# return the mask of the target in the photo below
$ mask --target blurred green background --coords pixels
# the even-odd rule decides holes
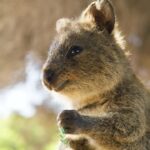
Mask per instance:
[[[56,116],[63,108],[68,108],[69,104],[65,102],[63,97],[60,97],[54,93],[48,92],[42,87],[40,79],[41,68],[46,58],[48,48],[55,33],[55,24],[56,20],[62,17],[74,17],[80,14],[83,9],[92,1],[88,0],[54,0],[0,0],[0,150],[54,150],[57,148],[59,136],[58,130],[56,124]],[[146,0],[112,0],[115,7],[120,27],[128,44],[128,48],[132,54],[129,59],[135,72],[145,85],[148,88],[150,88],[150,1]]]

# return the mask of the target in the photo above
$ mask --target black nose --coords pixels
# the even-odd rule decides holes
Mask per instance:
[[[53,71],[49,69],[48,70],[44,70],[44,79],[48,82],[52,82],[52,81],[54,77],[54,71]]]

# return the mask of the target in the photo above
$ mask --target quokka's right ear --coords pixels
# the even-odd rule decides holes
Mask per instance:
[[[80,18],[82,23],[86,24],[90,27],[96,27],[101,30],[105,29],[104,28],[110,33],[111,33],[114,27],[115,21],[115,17],[114,10],[112,4],[108,1],[110,0],[98,0],[94,2],[93,2],[85,9],[81,15],[81,17]]]

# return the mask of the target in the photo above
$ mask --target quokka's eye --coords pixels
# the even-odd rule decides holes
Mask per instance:
[[[78,46],[72,46],[67,53],[66,57],[67,55],[67,58],[75,57],[74,56],[80,53],[83,49],[82,47]]]

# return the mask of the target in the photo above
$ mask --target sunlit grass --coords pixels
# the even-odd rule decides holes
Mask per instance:
[[[0,150],[56,150],[58,145],[57,140],[58,139],[56,127],[53,120],[52,121],[52,116],[50,117],[51,119],[47,119],[46,121],[43,121],[43,117],[42,119],[41,116],[34,117],[29,119],[18,116],[13,116],[9,118],[4,120],[0,120]],[[49,124],[50,122],[50,126]]]
[[[51,141],[53,142],[46,146],[47,147],[43,150],[57,150],[58,146],[58,141],[56,139],[55,141]]]

